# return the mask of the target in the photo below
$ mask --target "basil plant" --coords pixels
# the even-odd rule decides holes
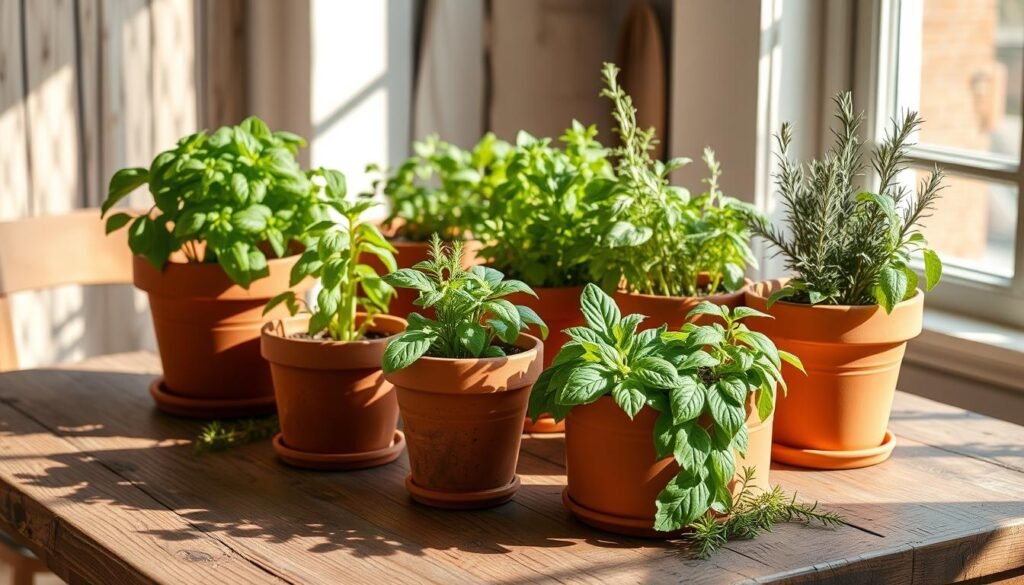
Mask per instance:
[[[680,469],[658,496],[655,530],[674,531],[692,524],[710,509],[723,513],[732,508],[730,485],[737,471],[735,452],[745,456],[748,440],[746,423],[748,405],[752,402],[761,420],[773,413],[777,387],[787,388],[780,371],[783,361],[803,370],[798,358],[777,348],[765,335],[747,329],[743,319],[768,316],[747,307],[731,309],[704,301],[687,316],[707,315],[718,321],[708,325],[686,324],[680,331],[668,331],[664,325],[656,329],[636,330],[645,317],[637,314],[622,316],[614,301],[597,286],[589,283],[581,297],[581,308],[587,325],[565,330],[571,339],[561,348],[550,367],[541,374],[532,391],[528,414],[535,420],[544,412],[561,421],[572,409],[610,396],[631,419],[646,407],[658,411],[651,447],[658,458],[673,456]]]

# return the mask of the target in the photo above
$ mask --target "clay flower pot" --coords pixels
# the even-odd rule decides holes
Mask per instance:
[[[428,260],[430,247],[428,243],[411,241],[400,238],[388,238],[397,251],[395,258],[399,268],[410,268],[419,262]],[[413,289],[399,288],[389,306],[388,314],[405,319],[412,312],[428,315],[431,311],[415,306],[414,302],[418,297],[418,291]],[[465,244],[463,260],[463,266],[467,268],[482,263],[477,253],[483,245],[477,240],[467,240]],[[387,270],[376,256],[366,255],[360,261],[373,267],[380,274],[387,274]]]
[[[534,310],[549,328],[549,336],[543,341],[544,349],[544,368],[548,367],[561,347],[571,339],[562,330],[572,327],[585,325],[585,320],[579,307],[583,286],[577,287],[560,287],[534,288],[537,298],[526,294],[519,293],[508,297],[514,304],[526,306]],[[542,416],[535,424],[527,419],[523,432],[538,433],[553,433],[564,432],[565,428],[564,421],[556,422],[551,416]],[[530,333],[539,334],[534,327]]]
[[[406,486],[414,499],[426,505],[454,509],[471,509],[495,506],[510,500],[520,485],[515,473],[522,433],[522,424],[533,385],[542,370],[543,347],[539,339],[523,334],[515,345],[524,351],[507,357],[474,359],[421,358],[409,367],[384,375],[396,388],[408,446],[411,473],[406,480]]]
[[[742,305],[744,300],[744,289],[734,292],[703,296],[686,296],[682,297],[651,295],[621,291],[614,293],[613,298],[624,315],[637,313],[648,317],[639,325],[638,330],[656,328],[666,323],[670,330],[678,330],[687,322],[686,315],[702,301],[709,301],[717,305],[727,306],[731,309]],[[694,322],[701,324],[708,324],[716,321],[709,316],[699,315]],[[702,274],[698,282],[702,284],[707,283],[707,276]]]
[[[563,501],[573,514],[589,525],[608,531],[631,536],[666,538],[678,534],[654,531],[657,495],[680,470],[673,456],[657,459],[652,435],[659,412],[648,406],[643,408],[632,421],[610,396],[605,396],[590,404],[574,407],[566,419],[566,457],[568,485],[563,492]],[[746,466],[756,466],[757,474],[753,485],[768,489],[772,438],[772,420],[760,421],[755,408],[748,402],[748,419],[749,444],[746,458],[736,453],[736,468],[738,472]]]
[[[784,363],[783,374],[789,387],[788,396],[778,395],[776,410],[774,460],[788,464],[823,469],[846,469],[876,464],[888,458],[895,444],[895,437],[887,429],[899,372],[907,341],[921,333],[923,313],[923,293],[918,291],[914,297],[896,305],[890,315],[881,306],[816,306],[780,301],[767,308],[766,297],[783,285],[779,280],[749,286],[746,295],[746,305],[772,315],[775,319],[749,319],[748,326],[769,336],[779,348],[795,354],[801,359],[807,371],[806,376]]]
[[[150,385],[150,391],[160,410],[176,415],[201,418],[221,418],[266,415],[276,410],[269,366],[260,355],[260,329],[267,320],[286,316],[288,311],[281,305],[264,318],[262,314],[266,301],[288,288],[290,273],[299,256],[268,260],[269,276],[252,282],[248,290],[234,284],[217,264],[204,264],[168,262],[161,272],[140,256],[133,259],[134,285],[148,294],[156,338],[164,374]],[[298,292],[309,290],[312,280],[293,288]]]
[[[262,329],[261,349],[271,368],[281,428],[273,443],[278,456],[288,464],[304,468],[345,470],[378,466],[398,459],[404,447],[404,435],[396,429],[398,417],[398,403],[392,384],[384,379],[381,368],[384,350],[391,336],[404,331],[406,323],[403,319],[386,315],[377,315],[371,330],[389,337],[346,342],[310,338],[306,335],[308,318],[296,318],[268,323]]]

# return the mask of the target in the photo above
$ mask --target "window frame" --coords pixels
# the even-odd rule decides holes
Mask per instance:
[[[1014,273],[1012,277],[1005,277],[945,263],[942,282],[928,294],[928,306],[1017,327],[1024,327],[1024,128],[1022,128],[1021,155],[1019,159],[983,153],[960,151],[952,147],[914,146],[908,151],[913,168],[929,169],[936,164],[948,171],[966,177],[1016,184],[1018,198],[1014,256]],[[866,145],[876,146],[897,106],[899,47],[902,2],[915,0],[874,0],[859,3],[857,17],[858,45],[866,50],[857,50],[854,59],[854,85],[856,105],[865,111]]]

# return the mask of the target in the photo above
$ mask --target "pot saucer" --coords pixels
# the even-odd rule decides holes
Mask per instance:
[[[396,430],[392,444],[386,448],[359,453],[326,454],[301,451],[286,446],[283,439],[283,433],[278,433],[273,440],[273,448],[280,459],[288,465],[307,469],[326,470],[353,470],[379,466],[392,462],[400,456],[405,446],[405,437],[402,431]]]
[[[528,417],[524,424],[524,433],[565,433],[565,421],[556,422],[553,417],[547,416],[541,416],[534,424]]]
[[[149,384],[149,391],[156,403],[158,409],[165,413],[182,417],[207,419],[257,417],[273,414],[276,410],[276,403],[274,395],[243,399],[199,399],[171,393],[166,387],[163,377],[157,377]]]
[[[654,522],[653,517],[649,519],[613,515],[586,507],[573,500],[569,493],[569,488],[565,487],[562,493],[562,501],[572,514],[585,524],[609,532],[634,537],[667,539],[676,537],[684,531],[664,532],[655,530],[653,526]]]
[[[437,508],[456,510],[465,510],[489,508],[503,504],[510,501],[520,486],[520,478],[516,475],[509,484],[500,488],[470,492],[456,492],[433,490],[422,487],[414,483],[411,472],[406,478],[405,485],[412,498],[422,504]]]
[[[794,466],[814,469],[833,470],[855,469],[875,465],[887,460],[891,455],[896,444],[896,437],[891,430],[887,430],[881,445],[873,448],[849,451],[834,451],[796,448],[776,443],[772,443],[772,461]]]

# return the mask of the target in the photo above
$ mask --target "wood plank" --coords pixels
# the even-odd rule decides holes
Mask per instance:
[[[26,216],[29,212],[30,183],[25,112],[24,59],[22,48],[22,17],[20,0],[0,0],[0,134],[3,138],[0,145],[0,220],[11,219]]]
[[[190,526],[176,514],[148,496],[143,487],[125,483],[121,477],[4,403],[0,408],[0,514],[0,526],[24,539],[55,573],[70,582],[111,583],[144,582],[155,580],[166,582],[195,582],[215,576],[223,582],[269,583],[280,581],[215,539]],[[172,525],[178,534],[174,542],[160,539],[152,532]]]
[[[75,62],[74,24],[76,16],[72,0],[39,0],[25,3],[25,57],[27,72],[26,76],[28,93],[26,103],[30,170],[32,178],[30,192],[32,209],[35,214],[65,212],[77,206],[82,186],[79,152],[79,128],[78,87]]]
[[[172,148],[179,138],[197,130],[197,101],[195,63],[196,51],[195,0],[152,0],[150,6],[153,46],[152,55],[153,103],[153,153]]]
[[[203,86],[200,98],[203,112],[202,125],[212,129],[220,126],[236,124],[246,117],[249,111],[247,61],[247,22],[248,6],[246,0],[218,0],[204,2],[205,16],[202,60],[203,74]]]
[[[154,155],[153,134],[151,35],[149,4],[147,0],[101,0],[102,34],[100,61],[103,73],[102,98],[103,141],[100,174],[106,180],[121,168],[131,166],[149,166]],[[127,207],[147,208],[153,203],[144,189],[127,198]]]
[[[78,59],[77,63],[81,106],[80,116],[82,131],[81,143],[82,173],[82,201],[85,207],[98,207],[106,196],[106,177],[101,176],[102,131],[101,84],[102,79],[100,55],[101,45],[101,3],[94,0],[77,1],[77,41]]]
[[[524,461],[524,487],[514,504],[475,514],[455,514],[412,505],[402,485],[408,470],[405,458],[398,464],[353,474],[322,474],[290,470],[277,463],[268,444],[254,445],[225,455],[196,460],[187,449],[161,450],[158,454],[111,447],[113,438],[87,433],[81,436],[68,434],[66,438],[104,461],[109,453],[117,455],[111,466],[125,470],[125,478],[161,489],[161,500],[186,510],[196,508],[196,492],[202,492],[203,514],[182,513],[194,524],[241,537],[246,533],[236,526],[238,517],[247,518],[246,528],[254,534],[286,541],[268,548],[242,537],[237,544],[272,558],[302,554],[290,547],[295,544],[333,554],[315,567],[316,575],[302,574],[303,580],[331,579],[348,554],[376,558],[376,540],[384,538],[400,550],[414,549],[429,562],[470,573],[469,581],[538,580],[549,574],[571,576],[585,582],[601,582],[614,577],[624,581],[676,582],[678,571],[692,563],[673,553],[677,545],[616,537],[586,528],[572,520],[559,501],[559,485],[535,486],[531,478],[544,475]],[[47,411],[45,423],[54,430],[80,428],[102,418],[105,434],[132,437],[149,436],[162,441],[183,441],[195,435],[197,424],[153,415],[149,397],[142,390],[147,379],[136,376],[86,378],[78,371],[72,384],[91,398],[79,408]],[[19,407],[37,413],[71,384],[39,379],[37,371],[31,380],[17,372],[6,377],[0,395],[8,395],[7,382],[31,383],[31,391],[19,392]],[[744,575],[712,563],[702,562],[699,583],[733,582]],[[350,544],[309,527],[325,521],[363,536],[363,541]],[[401,568],[393,555],[386,564],[371,568],[400,580]],[[452,581],[453,577],[419,569],[418,579]],[[116,415],[101,406],[103,394],[120,401]],[[299,491],[292,502],[281,502],[280,492]],[[759,564],[737,556],[736,563],[764,570]],[[251,510],[265,508],[268,500],[275,504],[262,515],[254,517]],[[243,495],[258,482],[260,494]],[[195,481],[204,474],[211,475],[199,485]]]

